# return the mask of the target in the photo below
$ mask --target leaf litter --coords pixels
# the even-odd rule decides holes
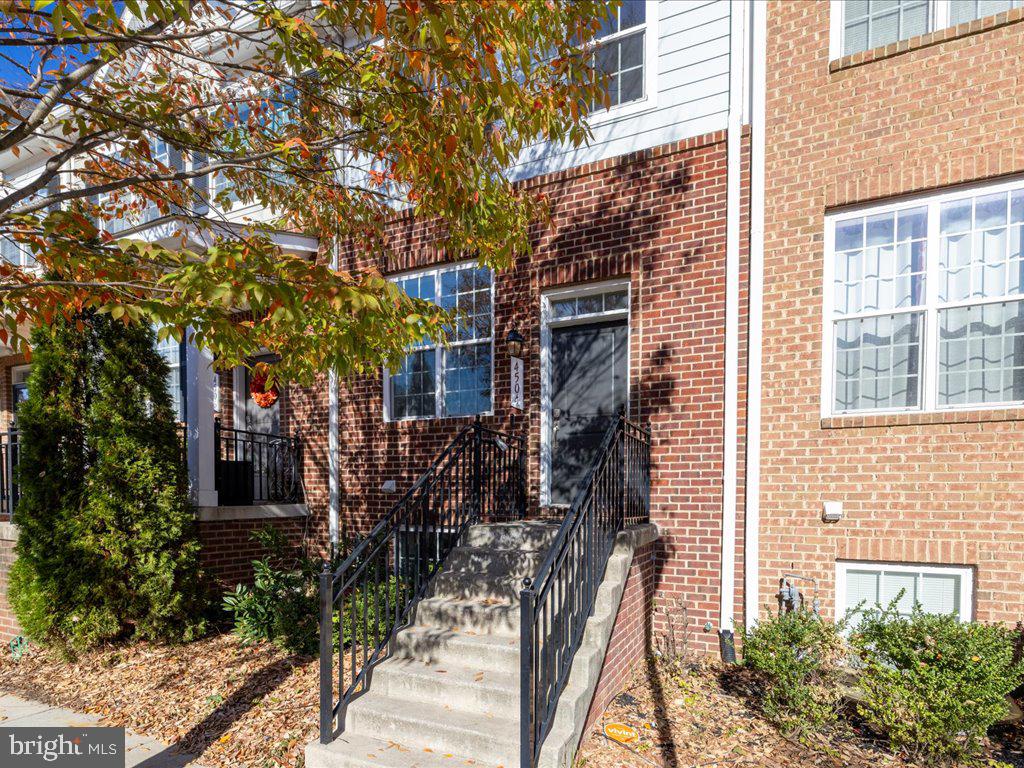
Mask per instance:
[[[780,733],[757,709],[755,684],[742,667],[727,667],[709,660],[695,660],[688,663],[662,664],[651,656],[636,672],[624,690],[618,694],[598,721],[585,733],[575,763],[576,768],[929,768],[891,753],[881,739],[854,720],[796,739]],[[981,765],[1024,767],[1024,729],[1019,726],[996,732]],[[602,730],[607,723],[627,724],[638,730],[639,739],[625,746],[607,737]]]

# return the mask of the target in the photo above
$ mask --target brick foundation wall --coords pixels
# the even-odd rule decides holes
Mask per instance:
[[[264,551],[252,537],[252,533],[270,525],[281,530],[292,544],[297,545],[303,542],[306,532],[306,518],[286,518],[274,520],[264,519],[228,521],[203,521],[199,523],[199,534],[202,545],[200,560],[202,567],[217,589],[231,589],[235,584],[251,582],[253,576],[252,562],[264,555]]]
[[[653,648],[653,617],[655,585],[655,563],[658,553],[658,541],[639,547],[634,554],[619,608],[606,653],[604,665],[587,715],[584,735],[595,723],[618,693],[624,688],[637,668],[649,663],[649,656]]]
[[[14,615],[13,611],[7,601],[7,591],[9,571],[14,561],[15,530],[12,526],[0,523],[0,643],[7,643],[20,633],[20,628]],[[0,652],[4,651],[0,647]]]
[[[631,283],[629,415],[652,427],[652,518],[662,530],[664,545],[654,567],[658,595],[685,603],[696,626],[716,622],[719,581],[722,486],[726,215],[726,137],[724,131],[532,179],[526,184],[544,193],[550,204],[551,220],[533,227],[533,253],[495,274],[493,415],[483,421],[498,428],[527,431],[529,494],[535,506],[540,492],[540,295],[549,289],[620,278]],[[340,383],[340,465],[343,532],[361,531],[380,519],[469,418],[384,423],[380,375],[351,378]],[[433,245],[430,227],[403,217],[397,224],[391,246],[371,260],[349,257],[341,266],[353,269],[375,266],[388,275],[452,260]],[[526,336],[526,411],[513,417],[509,405],[509,356],[502,341],[513,327]],[[709,650],[718,648],[716,635],[700,631],[694,643]],[[397,493],[383,493],[382,484],[394,479]]]
[[[1024,515],[1024,414],[1021,410],[820,419],[824,215],[830,208],[1024,172],[1024,93],[1020,74],[1024,68],[1024,14],[999,27],[975,23],[884,58],[858,56],[867,63],[829,69],[829,4],[772,2],[768,12],[765,288],[760,603],[773,605],[780,574],[793,571],[816,579],[824,613],[833,614],[836,559],[968,565],[975,568],[975,615],[980,620],[1017,621],[1024,613]],[[844,502],[844,519],[835,525],[821,523],[821,502],[826,499]]]

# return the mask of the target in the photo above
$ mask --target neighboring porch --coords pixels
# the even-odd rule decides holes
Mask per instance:
[[[213,455],[211,470],[217,503],[213,505],[199,505],[200,520],[231,520],[261,518],[292,517],[306,514],[301,474],[301,438],[294,436],[225,427],[219,420],[214,420],[212,437]],[[0,433],[0,520],[17,522],[15,512],[19,496],[17,469],[19,461],[19,431],[15,428]],[[187,458],[189,443],[187,425],[179,426],[183,460]]]

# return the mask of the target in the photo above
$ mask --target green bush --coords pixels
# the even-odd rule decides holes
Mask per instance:
[[[319,564],[300,551],[293,550],[282,533],[272,526],[267,526],[251,535],[267,551],[264,557],[254,562],[254,581],[252,586],[238,584],[234,591],[226,594],[223,603],[225,610],[233,616],[234,632],[247,644],[265,641],[273,642],[288,652],[307,655],[315,653],[318,647],[318,582]]]
[[[756,672],[764,685],[764,692],[760,703],[765,715],[785,731],[802,732],[835,720],[840,699],[838,674],[844,654],[844,645],[841,633],[842,625],[826,621],[803,607],[793,612],[771,615],[743,635],[743,664]]]
[[[895,601],[885,609],[868,611],[850,639],[861,659],[860,684],[864,697],[858,709],[871,726],[886,734],[892,747],[933,763],[970,759],[980,751],[987,729],[1007,714],[1006,695],[1022,682],[1024,667],[1013,662],[1012,633],[1005,627],[975,623],[961,623],[956,616],[924,614],[918,605],[908,618],[898,615]]]
[[[392,626],[398,582],[391,576],[376,582],[371,578],[365,587],[350,591],[344,598],[345,605],[344,610],[335,611],[335,646],[338,641],[338,623],[343,622],[341,637],[345,648],[361,645],[365,639],[368,645],[374,646]],[[343,615],[343,621],[338,617]]]
[[[268,526],[252,535],[267,552],[263,558],[254,562],[254,582],[252,586],[238,585],[224,597],[224,609],[233,616],[234,632],[246,643],[269,641],[292,653],[307,655],[317,653],[319,640],[319,575],[322,563],[298,549],[292,549],[279,531]],[[333,642],[335,649],[341,641],[348,647],[381,637],[390,627],[388,611],[394,612],[397,584],[396,580],[381,573],[364,588],[350,591],[344,596],[344,610],[335,610],[333,618]]]
[[[154,336],[149,325],[127,325],[87,312],[69,319],[58,317],[33,331],[33,366],[29,381],[29,399],[18,408],[20,500],[14,514],[20,529],[10,600],[27,637],[70,654],[106,641],[129,637],[174,641],[187,640],[202,632],[203,601],[194,514],[187,497],[187,479],[166,384],[167,366],[153,348]]]

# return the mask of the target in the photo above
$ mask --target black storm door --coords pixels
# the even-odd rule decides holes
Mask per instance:
[[[625,410],[627,385],[627,324],[625,319],[552,328],[551,334],[550,362],[551,368],[551,418],[550,422],[551,470],[551,500],[553,504],[569,504],[584,480],[600,447],[600,442],[612,420]]]

